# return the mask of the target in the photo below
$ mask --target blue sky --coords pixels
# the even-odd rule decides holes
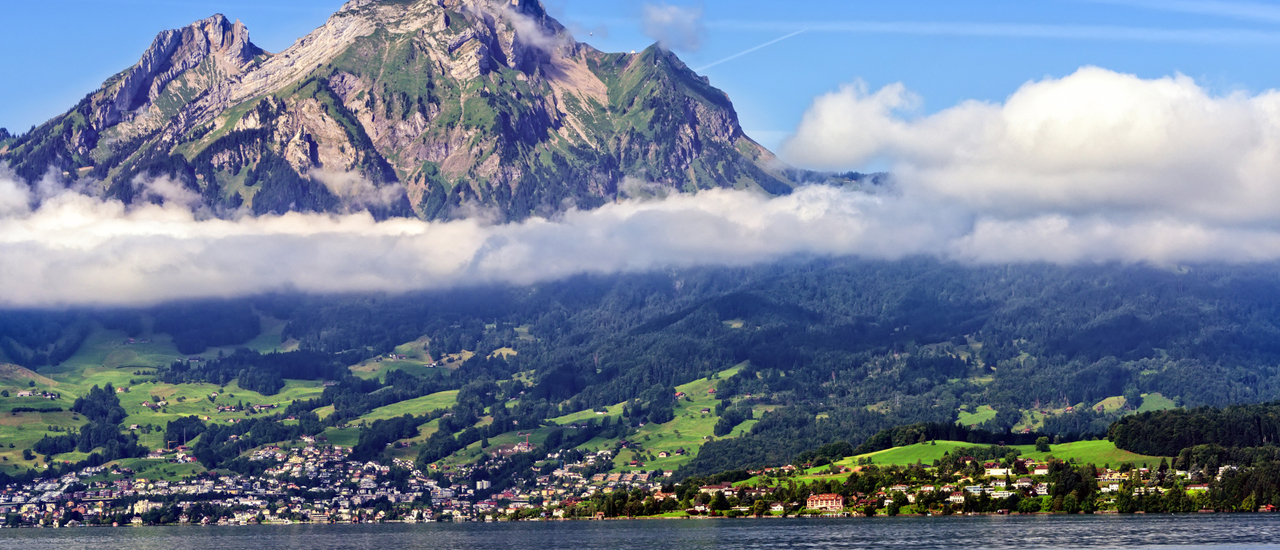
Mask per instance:
[[[1026,81],[1069,75],[1081,66],[1093,65],[1150,79],[1182,72],[1215,93],[1280,89],[1275,53],[1280,49],[1280,4],[1195,0],[1040,0],[967,2],[910,0],[892,2],[835,0],[823,1],[706,0],[669,3],[701,12],[701,47],[676,50],[692,67],[700,68],[798,31],[802,33],[702,71],[733,98],[748,133],[772,147],[795,128],[814,98],[860,78],[873,89],[900,81],[923,98],[923,113],[937,112],[968,99],[1000,102]],[[320,24],[343,3],[339,0],[58,0],[54,2],[8,2],[0,26],[0,72],[7,84],[0,87],[0,126],[19,131],[63,111],[108,76],[134,63],[159,30],[178,27],[218,12],[247,23],[256,44],[277,52]],[[608,52],[640,49],[654,41],[642,31],[643,1],[545,0],[546,6],[582,40]]]

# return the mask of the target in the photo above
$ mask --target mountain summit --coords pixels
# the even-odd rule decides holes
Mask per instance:
[[[730,100],[671,53],[655,46],[638,53],[604,53],[577,41],[534,0],[352,0],[320,27],[284,51],[271,55],[251,43],[246,26],[219,15],[159,35],[137,64],[111,78],[74,108],[20,137],[0,137],[0,158],[33,183],[51,169],[101,187],[102,193],[125,201],[156,200],[144,192],[145,177],[169,177],[189,188],[216,212],[246,207],[257,213],[367,209],[376,213],[435,219],[457,217],[479,205],[514,220],[567,207],[596,207],[629,192],[689,191],[720,187],[753,188],[780,195],[792,185],[777,167],[773,155],[743,133]]]

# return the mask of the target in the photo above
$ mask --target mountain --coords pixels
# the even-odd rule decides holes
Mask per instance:
[[[742,467],[784,463],[808,450],[843,440],[856,447],[881,429],[924,422],[980,428],[1013,443],[1015,434],[1041,432],[1070,440],[1103,435],[1121,417],[1175,407],[1222,406],[1280,401],[1280,266],[1195,266],[1178,270],[1136,265],[1054,265],[969,266],[918,258],[889,262],[831,259],[736,268],[700,268],[638,274],[581,276],[527,287],[485,287],[396,295],[282,295],[161,305],[143,310],[0,311],[0,364],[13,363],[53,381],[34,380],[18,369],[0,370],[0,391],[54,390],[78,397],[96,385],[134,386],[135,395],[187,395],[188,403],[158,412],[127,399],[133,424],[163,425],[181,415],[209,415],[211,390],[235,383],[228,402],[272,403],[323,416],[325,426],[355,442],[358,429],[339,426],[462,405],[447,424],[435,423],[430,440],[400,435],[377,444],[413,438],[396,456],[425,463],[473,461],[482,440],[515,445],[521,431],[540,437],[591,418],[609,431],[563,434],[565,444],[601,449],[643,445],[648,467],[700,475]],[[1116,436],[1120,449],[1169,456],[1199,439],[1159,439],[1180,417],[1131,423],[1130,443],[1158,442],[1165,450],[1135,447]],[[1264,415],[1251,432],[1232,415],[1198,420],[1222,446],[1260,446],[1226,436],[1275,432]],[[39,439],[51,422],[34,413],[0,427],[0,441],[17,441],[17,448],[0,451],[15,465],[25,438]],[[32,402],[0,395],[0,414]],[[929,438],[966,439],[966,434],[946,433]],[[323,380],[344,382],[326,390]],[[616,466],[629,469],[620,452]]]
[[[124,201],[152,200],[140,176],[167,176],[183,183],[216,212],[248,207],[256,213],[369,209],[376,213],[433,219],[458,217],[481,206],[511,220],[575,205],[592,208],[622,196],[725,187],[752,188],[783,195],[793,186],[770,152],[743,134],[730,99],[669,52],[655,46],[638,53],[604,53],[575,40],[536,0],[351,0],[319,28],[281,53],[268,53],[251,43],[246,27],[219,14],[182,29],[162,32],[136,65],[112,77],[72,109],[21,136],[0,135],[0,158],[31,183],[52,168]]]

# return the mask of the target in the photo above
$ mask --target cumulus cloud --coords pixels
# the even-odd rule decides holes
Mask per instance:
[[[830,168],[857,166],[877,159],[888,162],[906,194],[959,203],[981,214],[1023,218],[1031,214],[1167,216],[1209,224],[1280,223],[1280,93],[1212,95],[1184,75],[1150,80],[1091,67],[1063,78],[1027,83],[1001,104],[970,101],[928,116],[913,116],[917,100],[899,84],[871,93],[862,85],[850,85],[817,99],[784,149],[784,157],[803,165]]]
[[[687,8],[664,3],[655,4],[647,3],[642,7],[642,29],[645,34],[656,41],[663,49],[695,52],[700,48],[707,29],[702,21],[702,10],[698,8]]]
[[[138,182],[144,192],[159,198],[128,205],[59,186],[48,177],[32,187],[0,169],[0,306],[136,305],[188,298],[238,296],[284,289],[318,293],[423,290],[482,284],[529,284],[585,273],[621,273],[696,266],[742,266],[795,257],[851,256],[890,260],[918,254],[969,263],[1048,262],[1144,262],[1163,265],[1204,262],[1270,262],[1280,258],[1280,101],[1275,93],[1213,95],[1182,76],[1150,80],[1089,68],[1067,77],[1028,83],[1001,103],[968,102],[928,116],[915,112],[920,100],[897,84],[874,92],[855,84],[815,100],[785,152],[805,165],[844,169],[878,158],[893,165],[891,184],[857,187],[805,186],[783,198],[730,189],[665,195],[657,187],[629,178],[620,187],[624,199],[590,211],[570,210],[552,217],[498,225],[482,217],[446,222],[394,219],[378,221],[367,213],[215,218],[192,209],[188,189],[168,180]],[[372,192],[350,174],[327,174],[320,180],[344,198]]]

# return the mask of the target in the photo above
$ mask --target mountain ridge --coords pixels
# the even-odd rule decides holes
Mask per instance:
[[[571,206],[591,208],[628,195],[629,179],[679,192],[731,187],[784,195],[795,185],[771,153],[743,133],[729,97],[687,67],[676,55],[655,45],[639,53],[604,53],[576,40],[535,0],[496,3],[485,0],[352,0],[316,29],[280,53],[270,54],[250,42],[248,28],[219,14],[180,29],[161,32],[137,64],[109,79],[74,108],[21,136],[0,137],[0,160],[33,183],[51,169],[71,179],[87,179],[105,195],[126,201],[157,200],[141,193],[143,179],[166,176],[183,183],[216,212],[249,209],[258,214],[297,211],[338,212],[367,209],[378,215],[444,219],[464,216],[475,205],[498,211],[508,220],[549,213]]]

